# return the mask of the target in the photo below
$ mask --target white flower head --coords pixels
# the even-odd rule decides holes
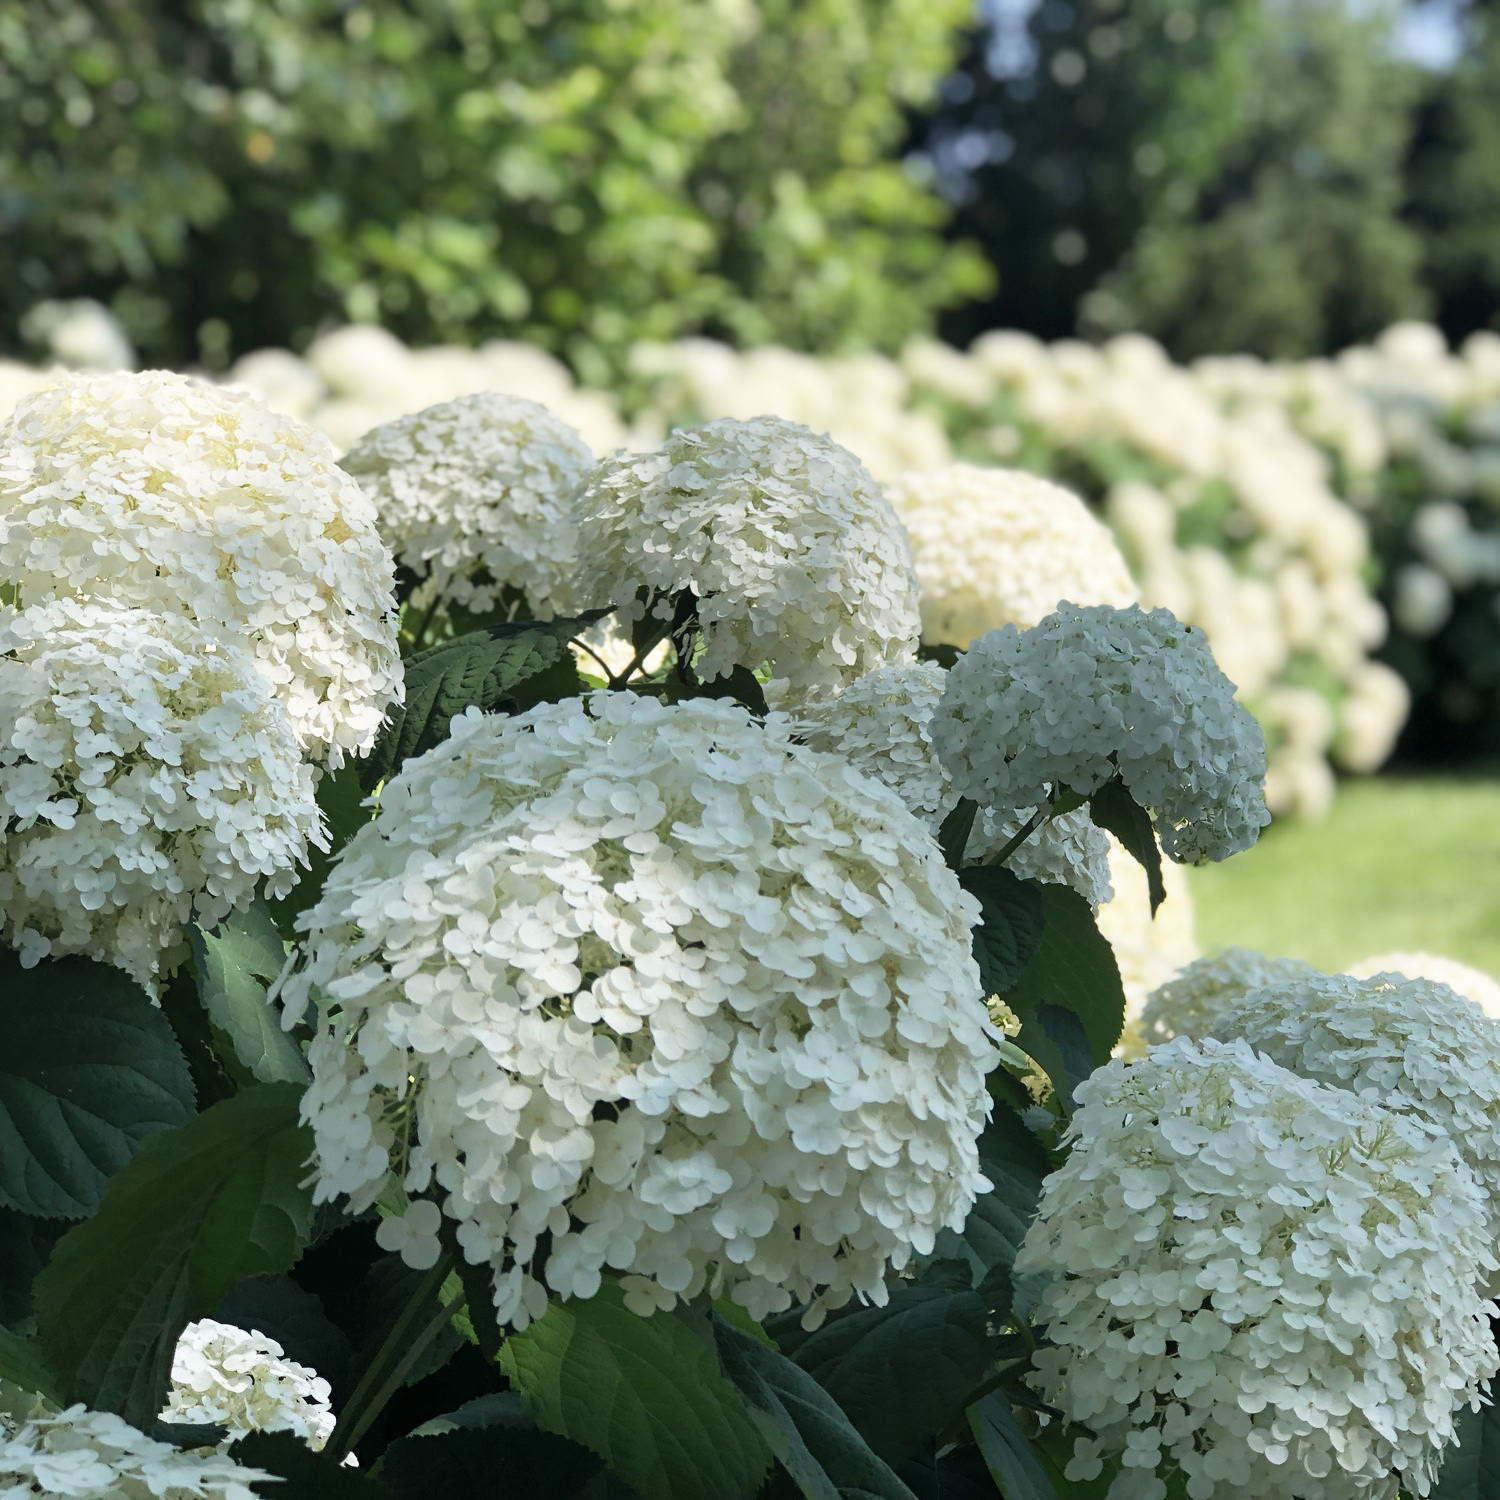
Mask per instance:
[[[811,1317],[856,1293],[883,1301],[885,1270],[930,1249],[941,1226],[959,1227],[984,1182],[974,1144],[988,1109],[984,1075],[997,1057],[969,936],[978,914],[923,827],[890,792],[840,759],[797,745],[732,704],[602,693],[509,717],[458,716],[449,740],[407,765],[383,790],[379,815],[347,844],[318,903],[304,915],[306,963],[282,989],[288,1024],[314,1005],[318,1022],[304,1111],[315,1133],[318,1201],[347,1196],[356,1212],[376,1200],[396,1162],[407,1194],[439,1196],[470,1262],[494,1267],[497,1315],[516,1327],[541,1314],[548,1287],[564,1296],[593,1296],[605,1270],[624,1272],[629,1304],[644,1312],[712,1286],[761,1316],[816,1298]]]
[[[1233,686],[1218,668],[1202,633],[1185,626],[1167,611],[1066,605],[1026,632],[1010,625],[981,636],[955,664],[932,722],[932,739],[959,792],[984,805],[1039,806],[1055,788],[1090,795],[1118,775],[1137,801],[1154,815],[1164,853],[1181,862],[1215,861],[1249,846],[1269,819],[1264,803],[1265,747],[1260,728],[1233,696]]]
[[[1491,1018],[1500,1020],[1500,982],[1489,974],[1454,959],[1423,952],[1398,951],[1386,953],[1364,959],[1348,967],[1347,972],[1357,978],[1366,979],[1381,974],[1389,974],[1405,979],[1431,980],[1446,985],[1456,993],[1478,1005]]]
[[[1035,626],[1066,599],[1080,604],[1126,606],[1139,598],[1125,560],[1108,527],[1071,490],[1023,471],[956,464],[935,472],[905,474],[886,490],[911,538],[921,587],[922,638],[966,647],[972,639],[1009,622],[1023,628]]]
[[[1494,1210],[1496,1232],[1500,1234],[1500,1023],[1443,983],[1384,973],[1369,979],[1316,973],[1272,982],[1249,993],[1243,1004],[1223,1016],[1214,1033],[1223,1038],[1241,1037],[1280,1064],[1304,1076],[1375,1099],[1392,1109],[1414,1114],[1449,1135],[1480,1182]]]
[[[0,614],[0,935],[30,964],[49,954],[85,953],[123,969],[153,993],[159,969],[181,954],[187,924],[195,919],[209,926],[250,901],[262,881],[274,896],[289,890],[311,844],[326,848],[311,766],[302,758],[283,708],[240,645],[212,637],[185,615],[155,613],[105,601],[61,600]]]
[[[608,458],[594,470],[579,499],[583,515],[571,596],[577,607],[615,605],[634,620],[643,616],[638,590],[669,597],[688,590],[697,597],[704,647],[695,669],[707,680],[726,675],[738,664],[754,669],[766,663],[799,694],[835,688],[885,663],[912,659],[919,634],[917,587],[909,540],[877,483],[852,454],[826,437],[776,417],[722,421],[672,434],[657,452]]]
[[[367,749],[403,682],[397,649],[391,556],[377,534],[373,504],[341,470],[327,438],[292,419],[277,416],[248,394],[210,387],[182,375],[154,372],[71,377],[22,401],[0,429],[0,571],[21,606],[82,593],[152,610],[183,613],[247,648],[283,703],[300,744],[339,765],[345,752]]]
[[[381,532],[401,565],[424,580],[412,598],[418,607],[436,600],[478,613],[493,610],[506,586],[522,591],[537,619],[556,614],[564,580],[572,570],[578,530],[575,497],[595,458],[579,434],[537,402],[496,392],[482,392],[447,401],[386,423],[365,434],[340,461],[375,503]]]
[[[1232,1013],[1243,1004],[1247,995],[1263,986],[1296,985],[1323,977],[1315,967],[1298,959],[1267,955],[1233,945],[1211,955],[1196,958],[1151,992],[1141,1016],[1141,1029],[1146,1045],[1155,1045],[1180,1035],[1197,1039],[1221,1035]]]
[[[840,754],[896,792],[906,806],[936,833],[959,799],[932,743],[931,722],[946,683],[947,673],[939,664],[916,662],[879,668],[852,683],[836,695],[806,702],[783,719],[804,742],[817,749]],[[1096,908],[1112,898],[1108,837],[1095,826],[1084,808],[1048,820],[1010,854],[1006,866],[1022,878],[1072,886]],[[966,861],[974,864],[1000,852],[1033,815],[1034,808],[981,808],[966,847]]]
[[[1014,1264],[1017,1274],[1052,1273],[1037,1312],[1050,1342],[1035,1356],[1035,1383],[1044,1400],[1096,1436],[1079,1444],[1069,1478],[1097,1474],[1099,1448],[1126,1455],[1109,1500],[1165,1495],[1164,1480],[1179,1471],[1190,1500],[1395,1500],[1401,1485],[1424,1496],[1453,1433],[1456,1408],[1477,1403],[1500,1364],[1481,1285],[1496,1266],[1483,1194],[1446,1137],[1357,1095],[1296,1076],[1241,1043],[1177,1038],[1133,1063],[1111,1062],[1079,1086],[1066,1163],[1045,1182],[1039,1213]]]
[[[243,1466],[214,1449],[181,1450],[143,1434],[116,1415],[75,1405],[59,1412],[38,1398],[25,1397],[8,1388],[0,1390],[0,1495],[6,1500],[150,1500],[258,1500],[251,1483],[274,1480],[270,1474]]]
[[[210,1319],[190,1323],[179,1337],[173,1356],[171,1390],[160,1418],[163,1422],[224,1426],[232,1439],[255,1431],[288,1431],[318,1451],[324,1447],[335,1426],[328,1383],[312,1369],[287,1358],[281,1345],[257,1331],[249,1331]]]

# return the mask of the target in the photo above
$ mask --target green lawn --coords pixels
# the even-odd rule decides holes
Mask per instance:
[[[1326,820],[1316,824],[1277,824],[1252,849],[1221,864],[1191,871],[1199,940],[1205,951],[1231,944],[1304,959],[1330,971],[1382,952],[1421,950],[1466,962],[1500,979],[1500,766],[1478,775],[1382,777],[1344,782]]]

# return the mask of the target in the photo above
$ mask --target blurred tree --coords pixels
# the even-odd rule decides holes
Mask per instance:
[[[1146,225],[1167,214],[1189,214],[1241,127],[1262,20],[1262,0],[1041,0],[1004,58],[994,57],[996,35],[987,27],[974,32],[961,71],[944,86],[943,101],[919,145],[942,191],[958,204],[953,232],[978,240],[998,272],[997,294],[948,314],[942,325],[947,336],[962,344],[989,326],[1015,326],[1052,338],[1076,332],[1080,300],[1128,255]]]
[[[1423,238],[1424,276],[1435,297],[1437,319],[1454,342],[1479,327],[1500,328],[1500,0],[1471,0],[1462,14],[1463,45],[1453,71],[1433,74],[1426,81],[1408,168],[1410,219]]]
[[[700,0],[157,0],[0,0],[0,237],[13,273],[0,288],[0,340],[10,339],[21,311],[43,296],[93,295],[114,306],[142,351],[158,361],[219,363],[250,346],[305,340],[320,321],[381,320],[412,341],[503,335],[528,338],[563,352],[591,379],[605,378],[629,341],[707,328],[813,344],[895,344],[929,324],[935,307],[984,285],[983,263],[940,237],[944,206],[887,159],[908,105],[922,102],[952,63],[961,0]]]
[[[1392,51],[1393,11],[1376,6],[1358,13],[1342,0],[1266,0],[1267,21],[1254,44],[1237,133],[1190,203],[1162,205],[1118,267],[1082,302],[1082,322],[1089,332],[1136,328],[1157,336],[1180,358],[1237,350],[1290,359],[1330,351],[1367,339],[1395,320],[1426,315],[1431,301],[1421,283],[1422,246],[1417,232],[1402,220],[1403,170],[1420,71]]]

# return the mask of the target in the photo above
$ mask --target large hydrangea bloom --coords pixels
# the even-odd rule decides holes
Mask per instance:
[[[1450,1136],[1484,1188],[1500,1236],[1500,1023],[1444,984],[1386,973],[1364,980],[1319,973],[1272,983],[1251,992],[1242,1005],[1222,1016],[1213,1034],[1223,1039],[1242,1038],[1278,1063],[1308,1078],[1350,1090],[1426,1120]]]
[[[1370,978],[1380,974],[1391,974],[1407,979],[1425,979],[1445,984],[1456,993],[1477,1004],[1490,1017],[1500,1021],[1500,982],[1485,972],[1451,958],[1424,952],[1394,951],[1366,958],[1348,967],[1347,972],[1357,978]]]
[[[705,645],[696,668],[706,680],[726,675],[738,664],[754,669],[765,663],[799,693],[837,687],[884,663],[911,659],[919,636],[917,585],[909,540],[876,482],[853,455],[826,437],[779,418],[763,417],[747,421],[723,420],[674,433],[657,452],[608,458],[595,469],[580,498],[583,515],[573,596],[578,607],[613,604],[639,620],[641,588],[666,596],[690,590],[697,598]]]
[[[523,591],[536,618],[552,618],[564,579],[572,569],[578,530],[575,497],[595,457],[578,433],[535,401],[486,391],[447,401],[378,426],[359,440],[340,461],[376,504],[380,529],[401,564],[423,580],[413,596],[413,607],[457,605],[475,613],[493,610],[506,586]]]
[[[1068,489],[1023,471],[956,464],[934,472],[906,473],[886,491],[911,538],[921,590],[922,638],[963,647],[978,636],[1008,623],[1024,628],[1034,626],[1066,600],[1081,605],[1127,606],[1139,598],[1124,558],[1109,529]]]
[[[298,742],[340,764],[344,753],[367,748],[403,682],[396,645],[392,558],[377,534],[373,504],[339,468],[328,438],[291,419],[277,416],[247,394],[211,387],[180,375],[156,371],[68,378],[22,401],[0,429],[0,573],[21,606],[81,593],[153,610],[184,613],[247,647],[285,706]]]
[[[472,713],[455,719],[451,739],[404,767],[382,793],[379,815],[347,844],[305,926],[307,961],[281,991],[289,1024],[315,1005],[314,1080],[303,1106],[316,1138],[316,1197],[367,1208],[396,1174],[408,1194],[436,1193],[471,1262],[493,1265],[497,1314],[518,1327],[541,1312],[546,1291],[588,1298],[607,1269],[624,1272],[629,1304],[645,1312],[713,1286],[761,1316],[810,1298],[834,1307],[854,1293],[884,1300],[884,1271],[930,1249],[941,1226],[958,1227],[982,1189],[975,1142],[988,1108],[984,1075],[997,1056],[969,943],[978,910],[897,796],[841,760],[794,744],[728,703],[599,694],[502,719]],[[415,1263],[429,1262],[436,1215],[421,1202],[385,1236]]]
[[[39,1399],[0,1386],[0,1496],[5,1500],[206,1500],[258,1500],[250,1485],[262,1480],[274,1483],[273,1475],[239,1465],[232,1458],[212,1449],[181,1450],[144,1434],[118,1416],[77,1405],[58,1411]]]
[[[0,616],[0,933],[28,965],[49,954],[85,953],[116,965],[151,990],[161,966],[179,954],[190,919],[211,926],[251,898],[262,879],[274,895],[289,890],[310,843],[327,848],[315,797],[313,768],[303,760],[281,705],[242,648],[209,636],[187,616],[129,608],[113,602],[63,599]]]
[[[287,1358],[281,1344],[256,1331],[249,1331],[206,1318],[189,1324],[179,1337],[174,1353],[168,1401],[159,1418],[164,1422],[222,1425],[233,1439],[255,1431],[288,1431],[317,1451],[325,1446],[335,1426],[329,1383],[314,1370]]]
[[[937,663],[916,662],[879,668],[850,684],[838,694],[809,701],[785,717],[800,739],[817,749],[838,753],[894,790],[909,809],[936,831],[960,799],[932,744],[931,724],[948,676]],[[1006,864],[1019,876],[1073,887],[1096,907],[1112,898],[1108,837],[1093,824],[1086,810],[1078,809],[1047,821],[1012,853]],[[977,862],[999,852],[1030,818],[1035,808],[981,808],[966,848],[966,861]]]
[[[1496,1265],[1483,1195],[1449,1141],[1424,1125],[1360,1097],[1292,1074],[1247,1046],[1178,1038],[1134,1063],[1111,1062],[1078,1087],[1068,1158],[1048,1182],[1014,1269],[1053,1275],[1037,1309],[1050,1341],[1034,1358],[1041,1397],[1098,1438],[1079,1438],[1066,1477],[1086,1481],[1100,1473],[1100,1449],[1125,1455],[1108,1500],[1165,1500],[1167,1475],[1180,1470],[1190,1500],[1395,1500],[1402,1485],[1423,1496],[1454,1433],[1454,1410],[1477,1401],[1500,1364],[1480,1286]]]
[[[1215,662],[1202,633],[1184,625],[1167,611],[1065,605],[1031,630],[1008,626],[981,636],[955,664],[932,722],[932,739],[959,792],[984,805],[1039,805],[1055,787],[1089,795],[1118,775],[1140,804],[1153,813],[1164,852],[1183,863],[1222,859],[1251,845],[1270,818],[1264,805],[1265,748],[1262,733]]]
[[[1151,1046],[1178,1036],[1201,1038],[1226,1035],[1222,1028],[1251,992],[1265,985],[1294,987],[1321,978],[1321,972],[1306,962],[1232,946],[1216,953],[1195,959],[1151,992],[1141,1016],[1141,1028],[1145,1043]]]

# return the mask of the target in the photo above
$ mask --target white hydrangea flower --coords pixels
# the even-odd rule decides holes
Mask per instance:
[[[1494,1206],[1495,1231],[1500,1235],[1500,1023],[1444,984],[1387,973],[1367,979],[1317,973],[1270,983],[1249,993],[1242,1005],[1222,1017],[1214,1033],[1224,1039],[1241,1037],[1277,1062],[1303,1076],[1380,1101],[1390,1109],[1412,1113],[1450,1135]]]
[[[1322,977],[1321,971],[1299,959],[1267,955],[1233,945],[1211,955],[1196,958],[1150,993],[1141,1016],[1141,1028],[1146,1044],[1154,1046],[1179,1035],[1196,1039],[1221,1035],[1230,1015],[1243,1004],[1248,994],[1264,986],[1292,986],[1312,982]]]
[[[1132,794],[1154,816],[1164,852],[1183,863],[1222,859],[1252,844],[1269,819],[1264,803],[1265,745],[1258,724],[1233,697],[1233,686],[1216,665],[1202,633],[1185,626],[1167,611],[1065,605],[1030,631],[1009,625],[980,637],[954,665],[932,724],[932,739],[959,792],[984,805],[1039,805],[1055,787],[1090,795],[1118,774]]]
[[[884,1271],[930,1249],[939,1227],[958,1227],[985,1186],[974,1145],[988,1108],[984,1077],[997,1055],[970,946],[978,910],[898,797],[839,758],[797,745],[726,701],[661,702],[625,693],[602,693],[501,719],[472,712],[454,719],[451,739],[405,766],[383,791],[378,816],[346,845],[317,904],[303,915],[306,961],[281,990],[288,1025],[315,1006],[314,1079],[303,1106],[315,1136],[317,1201],[347,1196],[355,1212],[373,1203],[395,1170],[407,1194],[438,1196],[471,1263],[493,1265],[498,1317],[517,1327],[541,1314],[547,1292],[588,1298],[606,1270],[625,1271],[629,1304],[644,1312],[713,1286],[760,1316],[817,1298],[811,1317],[855,1294],[884,1301]]]
[[[956,464],[935,472],[903,474],[886,492],[911,537],[919,580],[923,639],[965,647],[976,637],[1005,624],[1033,627],[1066,600],[1077,604],[1126,606],[1140,597],[1110,529],[1072,491],[1024,471]]]
[[[404,691],[397,646],[391,557],[377,533],[373,504],[339,468],[327,438],[292,419],[277,416],[247,394],[211,387],[177,374],[153,372],[71,377],[20,402],[0,431],[0,570],[21,606],[81,593],[158,611],[183,612],[247,648],[285,706],[299,743],[340,765],[344,752],[369,748],[389,703]]]
[[[1078,1442],[1068,1479],[1096,1478],[1102,1450],[1127,1455],[1108,1500],[1162,1500],[1170,1474],[1184,1475],[1188,1500],[1395,1500],[1402,1485],[1425,1496],[1463,1404],[1475,1407],[1500,1365],[1481,1285],[1496,1267],[1483,1194],[1449,1141],[1429,1127],[1348,1092],[1295,1076],[1244,1044],[1177,1038],[1132,1064],[1113,1060],[1078,1087],[1066,1162],[1044,1185],[1040,1209],[1014,1265],[1017,1274],[1052,1273],[1037,1310],[1050,1341],[1035,1357],[1035,1383],[1043,1399],[1096,1436]]]
[[[697,597],[705,649],[694,665],[705,680],[727,675],[737,664],[754,669],[766,662],[800,694],[835,688],[885,663],[912,659],[920,631],[916,579],[909,541],[880,488],[854,456],[829,439],[791,422],[765,417],[746,421],[724,420],[672,434],[658,452],[609,458],[596,467],[581,495],[582,525],[570,593],[573,607],[617,605],[628,618],[640,619],[644,609],[636,595],[643,587],[666,597],[690,590]]]
[[[261,881],[274,896],[289,891],[311,844],[328,847],[315,797],[313,768],[302,758],[284,711],[242,647],[209,635],[185,615],[157,614],[107,601],[61,599],[23,611],[0,612],[0,933],[29,966],[48,954],[86,953],[123,969],[154,994],[157,974],[182,954],[186,924],[195,919],[210,927],[250,901]]]
[[[523,592],[537,618],[549,619],[558,611],[563,582],[573,569],[578,530],[575,497],[595,458],[579,434],[537,402],[496,392],[482,392],[447,401],[386,423],[365,434],[340,461],[375,503],[381,532],[400,564],[424,580],[413,595],[412,607],[457,605],[476,614],[494,609],[507,585]]]
[[[1487,973],[1453,959],[1428,953],[1401,951],[1370,957],[1349,966],[1345,971],[1357,978],[1368,979],[1380,974],[1390,974],[1405,979],[1425,979],[1446,985],[1456,993],[1475,1003],[1491,1018],[1500,1020],[1500,982]]]
[[[11,1387],[0,1387],[0,1496],[5,1500],[29,1500],[35,1496],[54,1500],[258,1500],[251,1483],[275,1479],[263,1471],[244,1467],[216,1449],[180,1450],[140,1432],[115,1415],[75,1405],[60,1411]]]
[[[885,666],[856,680],[835,696],[812,700],[780,719],[811,747],[844,755],[859,769],[893,789],[908,808],[936,832],[960,799],[933,747],[930,726],[946,681],[946,672],[938,663],[916,663]],[[1096,908],[1112,898],[1108,837],[1093,824],[1085,808],[1048,820],[1011,853],[1006,866],[1022,878],[1072,886]],[[979,810],[966,849],[966,861],[974,864],[999,853],[1032,816],[1034,807]]]
[[[232,1439],[256,1431],[289,1431],[317,1452],[324,1447],[335,1426],[328,1382],[311,1369],[287,1358],[280,1344],[262,1334],[206,1318],[189,1324],[179,1337],[173,1357],[171,1390],[160,1418],[161,1422],[223,1425]]]

